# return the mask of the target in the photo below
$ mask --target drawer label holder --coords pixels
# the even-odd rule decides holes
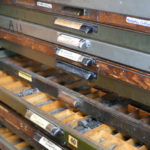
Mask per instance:
[[[64,27],[78,30],[83,32],[87,34],[88,33],[98,32],[97,31],[97,27],[93,25],[88,25],[84,23],[79,22],[66,19],[62,18],[56,18],[54,22],[54,24],[60,26]]]
[[[39,126],[47,131],[53,136],[61,135],[64,134],[63,130],[59,127],[52,123],[46,120],[37,114],[32,111],[28,109],[25,115],[26,118],[28,119],[32,122]]]
[[[56,55],[60,56],[64,58],[66,58],[73,61],[78,62],[86,66],[96,65],[94,64],[96,64],[96,60],[92,58],[87,57],[71,51],[63,49],[56,48],[56,52],[55,50]]]
[[[58,35],[57,41],[64,44],[76,47],[82,49],[86,49],[91,47],[91,42],[88,40],[82,39],[75,37],[74,37],[67,35],[62,34]]]
[[[48,8],[52,8],[52,4],[42,2],[38,1],[37,4],[37,6]]]
[[[50,140],[43,136],[38,133],[37,132],[34,136],[34,140],[36,140],[36,141],[47,149],[50,150],[62,150],[62,148],[61,148],[54,143]]]
[[[83,78],[87,80],[90,80],[97,79],[97,73],[90,71],[74,65],[67,63],[63,61],[57,60],[56,63],[56,67],[71,73]]]
[[[146,20],[132,17],[126,17],[126,22],[129,23],[143,26],[148,27],[150,27],[150,20]]]

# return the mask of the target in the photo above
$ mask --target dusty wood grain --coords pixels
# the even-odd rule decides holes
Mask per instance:
[[[51,9],[43,7],[37,6],[36,4],[36,0],[15,0],[17,1],[9,0],[0,0],[4,3],[10,4],[18,6],[22,6],[28,8],[30,8],[34,10],[41,10],[43,11],[50,12],[63,15],[69,16],[81,19],[89,20],[90,21],[94,21],[98,23],[101,23],[109,25],[126,29],[135,30],[133,31],[138,31],[150,34],[150,27],[148,26],[139,25],[131,23],[129,23],[126,21],[126,17],[133,17],[137,19],[143,19],[147,21],[150,21],[150,19],[134,17],[135,16],[127,16],[120,14],[108,12],[96,10],[88,10],[87,8],[87,15],[86,13],[80,16],[76,15],[75,13],[71,13],[67,11],[64,10],[64,7],[66,6],[59,4],[51,3],[49,4],[52,4],[52,8]],[[43,0],[43,2],[49,3],[47,2]]]
[[[120,80],[132,85],[137,86],[146,90],[149,90],[150,92],[150,73],[149,73],[142,71],[129,67],[108,61],[101,59],[97,57],[92,57],[95,58],[97,60],[96,65],[97,66],[94,66],[86,67],[87,68],[91,70],[95,71],[102,75],[108,76],[112,78]],[[39,51],[43,53],[51,56],[55,56],[57,58],[61,59],[79,66],[85,68],[85,66],[82,65],[78,63],[61,57],[57,57],[54,53],[55,47],[59,47],[58,45],[54,44],[44,41],[34,38],[12,32],[0,29],[0,36],[1,38],[27,47],[31,48],[36,51]],[[86,56],[91,57],[93,56],[86,55]]]

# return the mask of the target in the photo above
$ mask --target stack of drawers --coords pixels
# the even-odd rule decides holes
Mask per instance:
[[[0,145],[13,145],[15,150],[16,144],[9,142],[10,136],[15,136],[13,131],[19,139],[24,139],[22,150],[28,149],[32,149],[31,145],[36,149],[40,149],[59,150],[63,149],[92,150],[98,149],[105,150],[124,150],[125,148],[131,150],[148,150],[150,145],[150,88],[150,41],[150,12],[148,0],[141,1],[99,0],[75,0],[64,0],[60,1],[56,0],[1,0],[0,3],[0,92],[0,121],[3,127],[0,131],[7,128],[12,131],[7,131],[10,135],[5,137],[1,135]],[[9,146],[5,147],[9,150]]]

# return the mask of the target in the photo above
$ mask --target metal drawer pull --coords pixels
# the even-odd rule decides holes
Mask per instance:
[[[56,48],[55,54],[64,58],[66,58],[73,61],[78,62],[86,66],[96,65],[94,64],[96,64],[96,60],[92,58],[87,57],[71,51],[63,49]]]
[[[57,39],[57,41],[64,44],[69,45],[83,49],[86,49],[91,47],[91,42],[88,40],[82,39],[75,37],[70,36],[62,34],[60,34]]]
[[[97,74],[91,71],[89,71],[85,69],[83,69],[74,65],[66,63],[66,62],[61,61],[57,60],[56,64],[56,68],[57,67],[68,72],[72,73],[85,79],[88,80],[96,79],[97,78]]]
[[[93,25],[88,25],[85,23],[74,21],[66,19],[61,18],[57,18],[56,20],[55,18],[54,24],[57,25],[65,27],[74,29],[79,30],[85,33],[92,33],[97,31],[97,27]]]
[[[37,125],[49,132],[52,136],[56,136],[59,135],[64,134],[63,130],[59,127],[55,125],[52,123],[51,123],[43,118],[37,114],[30,110],[27,110],[26,115],[25,113],[25,117]]]
[[[38,142],[39,144],[43,145],[46,149],[50,150],[54,149],[55,150],[62,150],[62,148],[61,148],[53,142],[48,139],[47,138],[43,136],[38,133],[35,133],[34,138],[34,140]]]

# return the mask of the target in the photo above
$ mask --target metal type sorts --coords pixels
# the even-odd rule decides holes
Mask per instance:
[[[15,58],[18,59],[22,59],[17,63],[24,66],[25,65],[28,69],[32,69],[36,72],[40,72],[44,75],[46,72],[45,76],[49,76],[49,79],[59,82],[65,85],[65,81],[67,82],[66,87],[73,89],[78,92],[85,95],[92,100],[91,102],[89,98],[88,101],[83,101],[85,97],[80,95],[80,99],[77,93],[75,94],[72,90],[72,92],[68,90],[65,92],[65,88],[63,86],[63,89],[59,89],[58,95],[57,98],[62,101],[66,102],[70,105],[76,107],[80,110],[93,116],[98,119],[98,120],[103,121],[114,126],[126,133],[127,133],[133,137],[135,137],[144,142],[148,143],[149,140],[147,141],[149,134],[148,135],[149,128],[148,124],[142,123],[142,118],[138,121],[134,115],[134,117],[129,115],[127,115],[130,110],[130,106],[134,108],[134,105],[132,106],[130,101],[121,99],[119,99],[113,96],[114,97],[109,98],[109,93],[105,92],[99,90],[94,88],[94,89],[88,86],[86,82],[84,85],[84,81],[75,78],[74,80],[69,82],[68,77],[70,76],[66,76],[66,78],[62,78],[63,73],[60,73],[60,76],[56,74],[58,73],[52,70],[54,69],[48,71],[44,70],[40,71],[40,67],[38,63],[36,69],[36,64],[31,67],[27,67],[28,65],[25,63],[31,63],[30,61],[26,61],[22,62],[24,58]],[[24,79],[34,86],[33,82],[30,82],[32,76],[32,80],[35,81],[34,76],[34,75],[24,70],[19,69],[20,71],[19,70],[19,74],[20,75],[12,73],[15,75]],[[26,112],[25,108],[21,109],[21,104],[23,108],[24,107],[23,105],[24,101],[20,102],[16,105],[20,105],[19,108],[14,108],[16,109],[24,115],[25,111]],[[44,87],[40,82],[40,87],[36,79],[36,86],[37,88],[37,85],[40,90],[45,91]],[[44,103],[45,107],[49,110],[49,105],[52,105],[51,102],[47,102],[51,104]],[[29,111],[27,116],[30,118],[30,116],[34,115],[34,112],[30,111]],[[55,97],[57,96],[52,94],[54,93],[49,90],[48,92]],[[137,112],[139,117],[141,116],[137,107]],[[5,99],[3,94],[2,90],[1,96]],[[8,101],[4,100],[2,101],[8,104]],[[113,118],[113,121],[108,119],[109,117]],[[133,114],[136,112],[134,111],[129,113]],[[119,120],[119,124],[116,124],[117,120]],[[5,66],[3,67],[9,69],[6,71],[11,70]],[[20,74],[23,70],[23,77],[21,73],[21,76]],[[96,115],[95,112],[100,112]],[[48,80],[46,80],[47,85],[48,84]],[[71,98],[69,94],[69,93],[71,92]],[[66,107],[63,105],[61,105],[61,107]],[[126,108],[127,112],[123,110]],[[146,118],[150,115],[148,114],[147,114]],[[73,81],[77,79],[77,82]],[[21,83],[19,86],[23,86]],[[25,93],[29,93],[26,90]],[[103,111],[99,110],[103,108]],[[124,127],[128,125],[128,128]],[[110,109],[112,111],[109,113]],[[139,137],[138,133],[139,135],[140,133],[140,139]],[[15,70],[13,71],[17,73]],[[67,77],[67,81],[65,80]],[[103,96],[105,97],[103,100]],[[37,101],[35,98],[35,102]],[[102,106],[100,109],[100,105]],[[131,129],[135,129],[134,131]],[[143,137],[142,139],[142,135],[143,133]],[[14,58],[13,60],[10,61],[14,61]],[[114,115],[117,114],[117,116]],[[50,131],[52,131],[51,128]],[[15,81],[18,82],[20,81]]]
[[[125,85],[127,86],[123,88],[123,82],[121,85],[120,81],[122,91],[117,89],[120,89],[120,86],[116,85],[116,89],[104,86],[109,84],[104,84],[101,82],[105,80],[104,79],[103,76],[99,77],[103,79],[99,82],[94,82],[97,84],[103,85],[103,88],[105,88],[115,92],[123,96],[124,97],[128,97],[137,101],[144,103],[145,105],[149,105],[148,102],[149,102],[148,91],[146,93],[146,90],[150,90],[149,89],[149,75],[148,73],[137,70],[114,63],[95,57],[76,52],[72,50],[61,47],[52,43],[50,43],[33,38],[23,35],[12,32],[9,32],[5,30],[0,30],[0,36],[1,34],[1,38],[5,39],[0,41],[1,45],[15,52],[47,65],[51,67],[56,66],[56,61],[55,59],[63,60],[69,63],[77,65],[82,68],[84,68],[92,70],[93,72],[97,72],[98,74],[110,77],[113,79],[118,79],[113,82],[117,82],[117,80],[120,80],[128,83],[132,85],[134,85],[134,87],[130,87],[133,89],[128,90],[126,89],[129,89],[129,85]],[[140,89],[136,88],[139,87],[145,89],[145,90]],[[112,82],[107,79],[107,83]],[[134,91],[133,88],[136,89],[135,88],[139,91]],[[137,94],[132,95],[133,92]]]
[[[79,137],[82,133],[86,140],[86,138],[91,140],[99,145],[100,145],[99,149],[124,149],[125,147],[129,149],[138,150],[146,150],[149,148],[141,143],[139,143],[127,136],[118,132],[113,128],[98,121],[94,120],[93,121],[91,117],[89,117],[85,114],[73,108],[68,107],[65,103],[61,102],[58,100],[53,98],[50,103],[48,100],[51,96],[44,93],[39,91],[40,92],[36,92],[29,95],[22,95],[22,98],[29,103],[37,107],[46,113],[54,117],[65,124],[70,125],[67,127],[69,130],[69,126],[74,129],[77,130]],[[68,138],[68,145],[69,143],[71,147],[72,146],[77,149],[80,149],[81,140],[77,139],[72,132],[71,136],[69,133]],[[15,94],[22,93],[22,91],[32,88],[27,86],[23,88],[19,86],[14,86],[15,84],[14,83],[10,83],[11,85],[13,84],[13,86],[6,87],[7,89],[11,90]],[[30,117],[26,116],[27,118],[33,122],[38,125],[40,124],[39,122],[35,122],[36,118],[33,119],[33,114],[35,118],[35,113],[32,113]],[[129,107],[130,110],[132,115],[136,110],[137,109],[133,107]],[[11,76],[7,75],[2,71],[1,72],[1,76],[3,73],[3,76],[6,75],[6,77],[10,77]],[[87,143],[84,143],[84,147],[93,149],[91,148],[93,147],[88,147]],[[141,115],[147,115],[143,112],[141,112]],[[4,82],[3,82],[4,87],[6,84]],[[17,82],[19,83],[19,79]]]
[[[15,33],[13,32],[9,32],[5,30],[0,30],[0,36],[1,34],[1,38],[5,39],[0,41],[1,45],[2,45],[10,50],[30,58],[39,62],[47,65],[51,67],[57,66],[56,65],[56,59],[62,60],[69,63],[73,64],[85,69],[93,71],[98,73],[98,78],[95,83],[95,84],[100,85],[104,88],[115,92],[124,97],[127,97],[137,101],[146,105],[149,105],[149,81],[149,73],[144,72],[131,68],[108,61],[82,53],[78,53],[70,49],[63,47],[34,38],[20,34]],[[110,81],[108,77],[111,77],[113,81]],[[115,85],[116,88],[112,87],[109,85]],[[124,82],[130,83],[127,85],[123,84],[125,83]],[[124,81],[123,83],[119,81]],[[130,86],[130,85],[134,85],[135,86]],[[104,77],[106,78],[104,81]],[[118,79],[117,80],[113,80],[114,79]],[[119,85],[117,84],[115,83],[119,83]],[[94,82],[94,80],[91,81]],[[105,81],[106,83],[103,82]],[[105,86],[108,85],[107,87]]]

